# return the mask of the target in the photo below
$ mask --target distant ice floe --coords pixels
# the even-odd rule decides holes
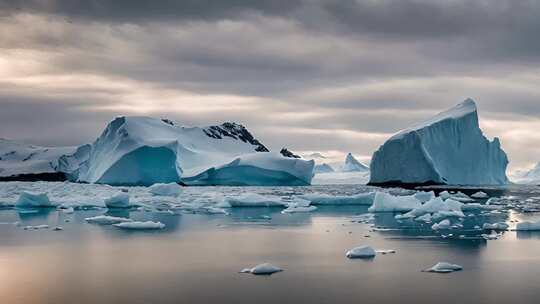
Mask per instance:
[[[509,225],[503,222],[499,222],[501,223],[484,223],[482,227],[482,229],[487,230],[507,230],[509,227]]]
[[[20,195],[15,205],[18,207],[24,208],[31,207],[52,207],[53,205],[49,199],[49,198],[46,193],[37,193],[33,192],[23,191]]]
[[[89,223],[97,224],[102,225],[109,225],[121,223],[126,222],[132,222],[132,220],[128,218],[109,216],[103,215],[100,215],[92,217],[86,218],[85,217],[85,221]]]
[[[107,208],[126,208],[130,207],[130,198],[128,194],[126,193],[121,192],[121,193],[116,194],[113,196],[104,200],[104,202]]]
[[[271,195],[262,195],[255,193],[242,193],[242,194],[225,198],[225,202],[219,207],[284,207],[288,204],[280,198],[282,197]]]
[[[372,247],[368,246],[359,246],[361,247],[356,247],[346,252],[346,257],[350,259],[366,259],[373,258],[375,257],[377,253]]]
[[[174,197],[180,195],[182,188],[179,184],[175,183],[158,183],[149,187],[149,192],[157,196],[172,196]]]
[[[362,193],[348,196],[344,195],[332,195],[319,193],[305,194],[297,197],[310,201],[312,205],[364,205],[368,206],[372,205],[375,196],[375,192],[371,192],[367,193]]]
[[[256,265],[255,267],[242,269],[239,273],[249,273],[255,275],[270,275],[278,272],[282,272],[284,270],[279,267],[268,263],[264,263],[262,264]]]
[[[462,271],[463,267],[459,265],[446,262],[440,262],[429,268],[424,270],[424,272],[444,273],[449,273],[457,271]]]
[[[163,229],[166,225],[160,222],[146,221],[131,221],[129,222],[125,222],[114,224],[113,225],[113,226],[124,229],[131,230],[152,230]]]

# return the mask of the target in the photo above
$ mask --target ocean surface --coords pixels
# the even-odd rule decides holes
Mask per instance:
[[[537,303],[540,295],[540,232],[505,231],[497,240],[485,240],[480,234],[490,233],[474,227],[489,223],[506,222],[512,227],[521,220],[540,220],[540,215],[534,208],[540,201],[540,188],[532,186],[484,189],[490,196],[503,197],[496,211],[477,210],[468,212],[458,228],[444,231],[433,231],[430,224],[407,220],[395,220],[396,213],[367,213],[368,206],[322,206],[310,213],[281,214],[283,207],[256,207],[226,208],[227,214],[212,214],[189,204],[203,197],[217,197],[251,192],[285,198],[306,193],[320,193],[334,195],[349,195],[375,190],[370,187],[354,185],[298,187],[212,187],[188,188],[181,194],[182,208],[169,200],[147,199],[145,207],[111,211],[82,201],[96,193],[106,194],[119,189],[90,185],[67,185],[60,183],[0,183],[0,303],[13,304],[52,303],[371,303]],[[43,191],[48,189],[53,193],[50,201],[65,200],[77,206],[72,214],[55,208],[17,209],[11,205],[21,190]],[[165,229],[148,231],[128,231],[109,225],[88,224],[84,219],[101,214],[165,223]],[[380,254],[369,260],[352,260],[345,257],[346,250],[367,244],[378,250],[394,249],[396,253]],[[269,276],[257,276],[239,273],[243,268],[252,267],[265,261],[280,267],[285,271]],[[441,260],[464,266],[462,271],[446,274],[421,272]],[[140,188],[122,188],[135,196],[147,190]],[[395,193],[406,194],[412,191],[393,189]],[[479,190],[461,189],[469,195]],[[28,226],[49,225],[39,230]],[[485,205],[485,199],[476,201]],[[64,228],[55,232],[54,227]]]

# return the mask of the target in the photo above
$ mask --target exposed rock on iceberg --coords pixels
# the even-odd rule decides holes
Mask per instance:
[[[476,104],[473,100],[468,99],[453,108],[439,114],[425,122],[399,132],[388,140],[374,153],[371,164],[371,175],[370,184],[378,185],[391,184],[441,184],[464,185],[485,185],[504,184],[508,182],[505,171],[508,163],[507,156],[501,148],[497,138],[490,142],[483,134],[479,127]]]

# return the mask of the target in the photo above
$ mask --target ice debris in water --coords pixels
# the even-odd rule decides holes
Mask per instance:
[[[255,193],[243,193],[239,195],[232,197],[227,197],[224,204],[219,207],[276,207],[278,206],[280,207],[288,205],[278,196],[270,195],[262,195]]]
[[[434,224],[433,224],[431,228],[434,230],[438,230],[449,229],[451,228],[451,224],[450,220],[446,219],[438,223]]]
[[[121,223],[126,222],[132,222],[132,220],[128,218],[110,216],[102,215],[86,218],[85,219],[88,223],[92,223],[102,225],[109,225]]]
[[[367,193],[362,193],[348,196],[344,195],[333,195],[317,193],[307,194],[301,195],[297,197],[307,200],[311,202],[311,205],[364,205],[368,206],[372,205],[375,196],[375,192],[371,192]]]
[[[482,234],[481,236],[486,240],[496,240],[502,235],[498,234],[495,230],[492,230],[490,234]]]
[[[123,229],[134,230],[146,230],[163,229],[166,225],[160,222],[147,221],[141,222],[143,221],[132,221],[130,222],[125,222],[114,224],[112,225]]]
[[[461,192],[451,193],[447,191],[442,191],[444,192],[439,193],[439,198],[440,196],[443,200],[452,199],[456,201],[463,202],[473,202],[474,200],[465,194]]]
[[[149,192],[156,196],[177,196],[181,193],[182,189],[180,185],[176,183],[158,183],[149,187]]]
[[[465,217],[461,209],[463,204],[459,202],[452,199],[447,199],[444,202],[441,197],[435,197],[429,201],[405,214],[396,216],[396,219],[412,218],[416,218],[428,214],[432,214],[428,220],[441,218],[446,217]]]
[[[240,271],[240,273],[250,273],[256,275],[271,275],[271,274],[283,271],[281,268],[276,266],[269,263],[264,263],[256,266],[252,268],[246,268]]]
[[[37,193],[25,191],[23,191],[20,195],[16,203],[16,207],[49,207],[53,206],[53,205],[49,199],[47,193]]]
[[[446,262],[440,262],[429,268],[423,271],[425,272],[444,273],[449,273],[457,271],[462,271],[463,267],[459,265]]]
[[[483,198],[487,198],[489,197],[488,194],[482,191],[478,191],[480,192],[477,192],[471,195],[472,198],[483,199]]]
[[[396,251],[392,249],[387,249],[389,250],[376,250],[377,254],[378,253],[384,254],[383,255],[396,253]]]
[[[130,198],[128,194],[123,192],[122,192],[115,195],[104,200],[104,202],[107,208],[126,208],[130,206]]]
[[[533,222],[531,221],[524,221],[517,224],[515,230],[520,231],[540,231],[540,221]]]
[[[421,206],[421,202],[413,195],[409,196],[394,196],[390,194],[382,192],[377,192],[374,198],[373,205],[367,210],[370,212],[403,212],[412,210]]]
[[[356,247],[346,252],[346,257],[350,259],[360,258],[361,259],[372,258],[376,256],[376,252],[372,247],[368,246],[359,246],[361,247]]]
[[[31,230],[48,229],[49,227],[49,225],[43,224],[44,225],[28,226],[23,227],[24,230]]]
[[[282,213],[297,213],[310,212],[315,210],[318,208],[315,206],[310,206],[311,202],[307,200],[299,198],[295,198],[292,202],[289,203],[287,208],[282,211]]]
[[[507,230],[509,226],[509,225],[503,222],[499,222],[501,223],[484,223],[482,227],[482,229],[487,230]]]

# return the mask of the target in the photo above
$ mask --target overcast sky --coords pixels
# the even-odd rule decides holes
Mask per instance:
[[[244,124],[266,145],[273,149],[284,146],[301,153],[316,151],[341,157],[349,151],[365,160],[393,133],[470,97],[477,101],[482,128],[488,137],[500,137],[513,169],[527,168],[540,159],[540,1],[530,0],[326,0],[236,0],[220,1],[186,0],[141,1],[133,0],[0,0],[0,136],[45,145],[77,145],[94,140],[110,120],[117,115],[146,115],[170,118],[186,125],[210,125],[232,120]]]

